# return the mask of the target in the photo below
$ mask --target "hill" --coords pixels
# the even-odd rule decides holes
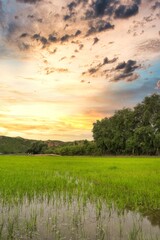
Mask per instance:
[[[26,139],[19,137],[12,137],[0,136],[0,153],[3,154],[18,154],[25,153],[29,152],[33,145],[40,145],[48,147],[55,147],[59,146],[63,144],[63,142],[59,141],[50,141],[52,140],[44,141],[34,140]]]
[[[4,154],[8,154],[13,153],[11,154],[18,153],[25,153],[31,146],[35,141],[33,140],[24,139],[20,137],[16,137],[12,138],[13,137],[0,136],[0,153]]]

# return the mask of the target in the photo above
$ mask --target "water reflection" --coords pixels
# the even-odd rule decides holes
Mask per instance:
[[[77,198],[71,199],[65,196],[55,196],[51,198],[35,198],[31,200],[25,198],[23,202],[15,205],[9,204],[1,204],[0,209],[0,239],[19,239],[27,240],[31,239],[38,240],[60,240],[64,239],[69,240],[119,240],[129,240],[160,239],[160,227],[150,223],[150,216],[144,217],[140,214],[127,210],[122,213],[113,207],[113,206],[109,209],[105,203],[98,201],[96,202],[86,201],[82,198],[76,199]]]
[[[147,217],[147,219],[151,222],[152,226],[159,226],[160,228],[160,209],[158,210],[150,210],[149,212],[149,210],[145,212],[143,212],[143,216],[146,217]]]

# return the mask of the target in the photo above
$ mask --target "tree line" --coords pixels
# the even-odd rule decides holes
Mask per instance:
[[[160,94],[154,94],[151,96],[147,97],[140,103],[132,109],[128,108],[123,109],[115,112],[113,116],[109,118],[105,118],[99,121],[99,119],[93,126],[93,137],[95,141],[97,146],[102,152],[102,154],[121,154],[144,155],[160,155]]]
[[[160,94],[154,94],[147,97],[141,102],[132,109],[126,108],[116,111],[113,116],[101,120],[97,120],[93,125],[93,141],[84,140],[65,143],[61,144],[57,146],[48,147],[46,143],[40,141],[40,142],[33,143],[31,147],[27,152],[35,154],[42,153],[50,153],[62,155],[160,155]]]

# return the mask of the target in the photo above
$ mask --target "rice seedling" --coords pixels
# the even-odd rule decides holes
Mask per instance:
[[[93,158],[89,157],[43,157],[21,156],[0,156],[0,209],[1,213],[0,226],[0,240],[17,239],[30,240],[55,239],[60,240],[64,239],[103,240],[111,239],[120,240],[155,240],[160,239],[160,190],[159,186],[160,180],[160,159],[155,157],[153,158],[104,158],[97,157]]]

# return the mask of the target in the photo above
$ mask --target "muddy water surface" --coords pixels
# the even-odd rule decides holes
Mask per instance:
[[[17,240],[22,239],[27,240],[31,239],[38,240],[60,240],[64,239],[69,240],[120,240],[118,239],[126,240],[130,239],[133,240],[137,239],[138,240],[160,240],[160,227],[157,222],[153,221],[154,217],[150,211],[150,215],[137,213],[128,210],[120,211],[112,206],[109,208],[106,203],[100,202],[93,202],[85,201],[82,199],[77,200],[76,198],[71,200],[62,196],[60,196],[48,199],[44,197],[43,199],[35,198],[29,201],[26,197],[23,202],[16,204],[0,204],[0,239],[15,239]]]

